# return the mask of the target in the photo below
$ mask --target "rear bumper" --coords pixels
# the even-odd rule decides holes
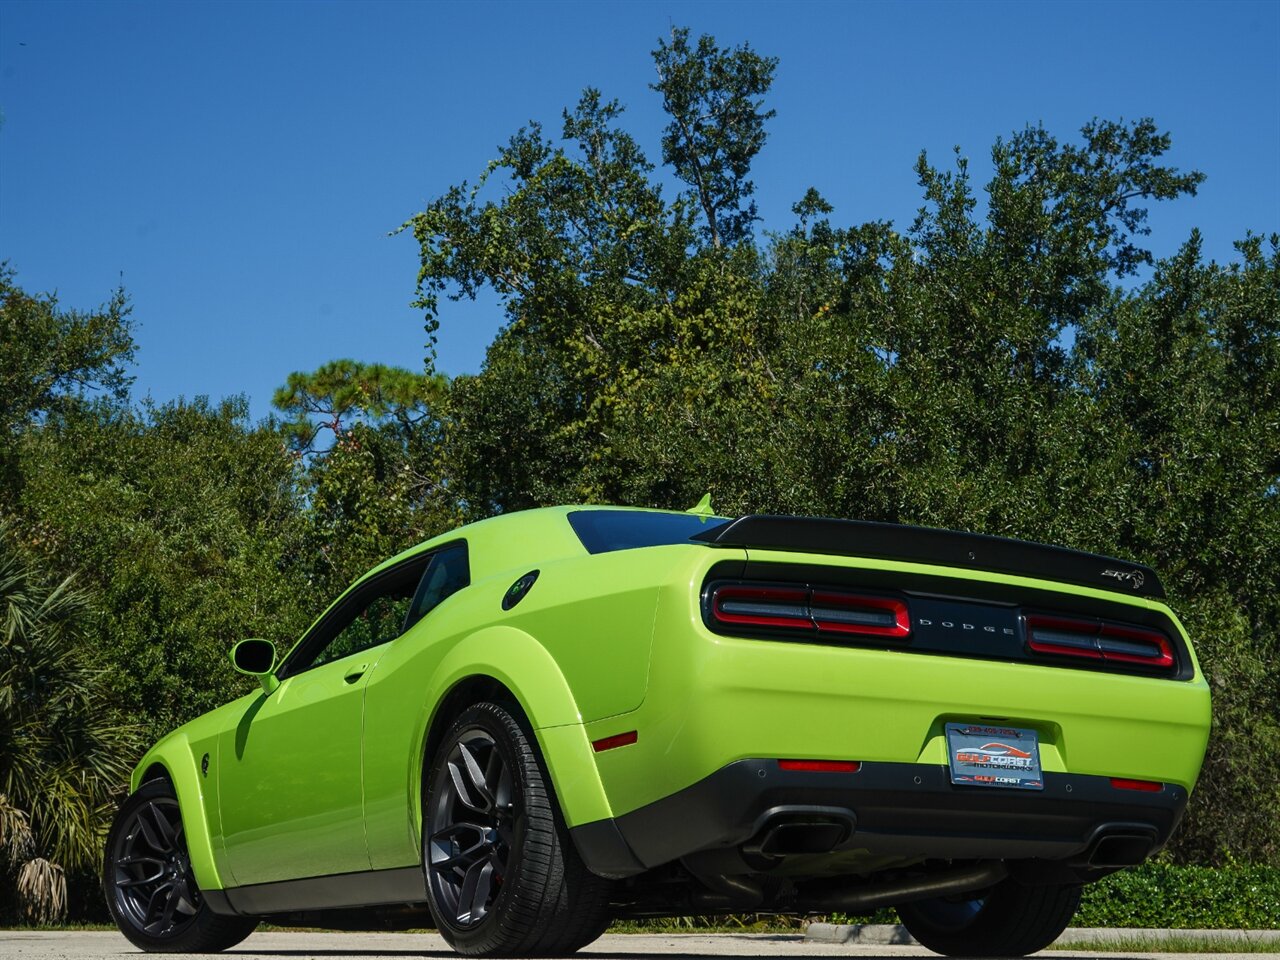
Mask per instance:
[[[1188,792],[1172,783],[1153,793],[1116,789],[1107,777],[1046,772],[1042,792],[951,785],[946,765],[870,761],[851,773],[785,771],[774,760],[748,759],[732,763],[686,788],[621,816],[576,826],[571,835],[589,868],[603,876],[624,877],[706,850],[744,847],[750,855],[765,857],[790,853],[819,854],[855,850],[896,859],[1049,860],[1087,871],[1137,864],[1165,844],[1184,813]]]

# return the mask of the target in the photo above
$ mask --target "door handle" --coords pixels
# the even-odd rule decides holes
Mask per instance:
[[[354,683],[360,679],[368,669],[368,663],[362,663],[357,665],[353,665],[344,675],[344,681],[349,684]]]

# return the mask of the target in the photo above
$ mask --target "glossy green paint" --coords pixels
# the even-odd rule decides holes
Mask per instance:
[[[272,693],[257,696],[219,733],[217,770],[221,832],[229,875],[237,885],[262,883],[305,876],[362,871],[370,869],[364,834],[361,766],[364,689],[362,677],[391,644],[385,644],[284,679]],[[347,679],[352,670],[360,671],[355,681]]]
[[[692,560],[660,597],[646,701],[634,713],[587,725],[590,740],[637,729],[638,743],[598,755],[598,767],[615,816],[626,813],[697,781],[732,761],[752,757],[946,763],[943,730],[946,722],[990,718],[1039,731],[1044,770],[1157,780],[1193,788],[1201,764],[1210,726],[1210,692],[1197,664],[1192,680],[1176,681],[1021,663],[1007,663],[875,649],[732,638],[710,633],[701,622],[697,587],[723,552],[709,552]],[[1161,603],[1036,580],[916,564],[751,551],[751,559],[941,574],[964,579],[1020,584],[1167,610]]]
[[[137,790],[145,780],[160,772],[172,782],[179,803],[190,861],[198,886],[203,889],[220,889],[227,886],[217,853],[220,843],[214,836],[217,820],[216,780],[212,781],[201,771],[203,755],[217,751],[218,715],[234,703],[205,715],[179,728],[163,738],[145,754],[132,772],[130,792]]]
[[[623,814],[680,789],[737,759],[764,756],[944,763],[944,723],[992,716],[1040,731],[1045,770],[1164,780],[1191,789],[1199,770],[1209,726],[1209,694],[1198,667],[1192,680],[1179,682],[1039,666],[876,650],[729,638],[710,633],[702,623],[698,595],[707,571],[718,561],[748,558],[746,551],[688,544],[588,555],[564,518],[573,508],[551,508],[498,517],[450,532],[386,562],[367,576],[412,555],[465,539],[472,581],[394,642],[296,675],[197,719],[158,743],[138,769],[163,763],[178,788],[198,882],[205,889],[354,870],[400,867],[420,862],[420,798],[425,741],[449,692],[478,676],[498,681],[517,699],[535,733],[567,822],[572,826]],[[771,560],[935,573],[981,581],[1000,580],[1149,607],[1158,604],[1078,587],[925,565],[770,553]],[[500,601],[513,582],[535,568],[540,577],[516,607],[503,612]],[[596,754],[591,741],[628,730],[639,731],[637,744]],[[204,752],[212,754],[208,777],[198,772]]]

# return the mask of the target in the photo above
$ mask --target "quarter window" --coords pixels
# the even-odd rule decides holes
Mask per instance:
[[[457,543],[438,550],[433,556],[420,582],[404,619],[403,632],[407,631],[430,612],[446,598],[469,584],[469,570],[466,543]]]

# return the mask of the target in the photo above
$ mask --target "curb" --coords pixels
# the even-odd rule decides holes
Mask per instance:
[[[818,942],[876,945],[916,945],[917,941],[908,933],[905,927],[899,924],[837,924],[814,922],[805,927],[805,939]]]
[[[1200,929],[1118,928],[1067,928],[1058,940],[1079,943],[1103,943],[1136,939],[1158,941],[1173,939],[1238,940],[1280,944],[1280,930]],[[805,930],[805,940],[827,943],[873,945],[916,945],[917,942],[901,924],[846,924],[810,923]]]

